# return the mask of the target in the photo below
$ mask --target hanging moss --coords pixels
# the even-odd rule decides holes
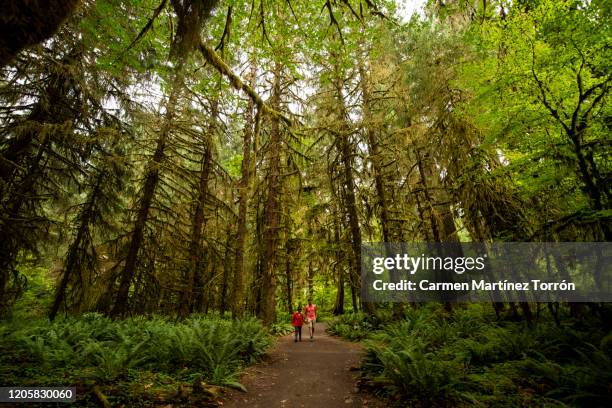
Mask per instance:
[[[174,56],[179,58],[187,55],[198,47],[201,33],[204,23],[209,17],[211,12],[219,1],[217,0],[171,0],[172,5],[177,17],[177,26],[173,41],[171,53]]]

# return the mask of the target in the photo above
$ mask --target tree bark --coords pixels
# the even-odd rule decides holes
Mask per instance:
[[[3,12],[0,16],[0,58],[0,69],[10,62],[24,48],[40,43],[54,34],[62,23],[72,14],[79,0],[39,0],[20,2],[12,0],[0,0],[0,8]]]
[[[314,274],[315,276],[314,270],[312,266],[312,259],[310,259],[308,263],[308,272],[307,276],[308,284],[308,297],[311,298],[314,296]]]
[[[55,298],[49,313],[49,320],[54,320],[66,295],[66,290],[72,277],[79,267],[79,259],[78,254],[82,247],[86,234],[88,234],[93,213],[93,209],[97,201],[104,175],[104,170],[98,176],[95,186],[89,197],[87,204],[80,218],[80,225],[76,236],[70,247],[67,257],[61,280],[56,292]]]
[[[336,256],[336,261],[333,267],[338,270],[337,275],[337,290],[334,308],[332,312],[335,315],[339,315],[344,314],[344,297],[345,293],[344,286],[344,271],[342,265],[342,257],[340,256],[340,252],[337,248],[334,252]],[[340,240],[340,233],[337,218],[334,213],[334,243],[339,246]]]
[[[211,102],[211,115],[210,124],[207,130],[206,144],[204,150],[201,161],[198,186],[198,196],[194,212],[190,237],[190,255],[189,266],[185,278],[185,284],[179,314],[181,317],[185,317],[193,311],[195,294],[196,290],[204,290],[197,284],[203,280],[201,274],[203,258],[202,237],[203,228],[205,223],[205,215],[204,211],[207,198],[209,193],[208,188],[212,165],[213,139],[218,103],[214,98]],[[199,296],[204,295],[201,292]]]
[[[276,291],[276,268],[279,236],[280,214],[280,170],[281,154],[280,124],[278,117],[271,117],[271,126],[269,146],[269,154],[268,189],[265,207],[264,248],[262,294],[260,317],[265,325],[269,326],[275,321]],[[281,85],[281,64],[276,61],[274,69],[274,78],[271,101],[271,105],[276,111],[280,111]]]
[[[224,314],[230,305],[228,301],[228,297],[227,294],[230,282],[231,266],[232,244],[231,244],[234,239],[231,232],[231,224],[228,223],[227,232],[226,230],[227,238],[225,244],[225,252],[223,262],[223,275],[221,284],[220,295],[219,309],[222,315]]]
[[[128,311],[128,303],[129,291],[136,272],[139,251],[142,246],[144,235],[144,230],[149,217],[149,213],[160,176],[160,170],[175,114],[182,86],[184,60],[180,60],[176,65],[170,93],[166,106],[166,111],[154,154],[149,164],[145,179],[143,191],[125,263],[121,274],[119,287],[114,305],[111,311],[111,316],[120,317],[125,316]]]
[[[246,120],[243,138],[243,154],[241,166],[241,176],[238,188],[239,204],[234,265],[234,270],[233,291],[231,303],[233,316],[238,317],[243,315],[245,310],[245,284],[244,257],[245,241],[247,230],[247,214],[250,191],[251,179],[251,153],[254,136],[254,132],[259,129],[260,117],[260,110],[257,111],[256,120],[254,116],[255,105],[252,99],[249,99],[246,114]],[[256,72],[257,66],[253,60],[249,74],[250,87],[254,88],[256,81]]]
[[[291,270],[290,250],[288,248],[285,255],[285,271],[286,287],[287,305],[287,309],[288,313],[292,313],[293,309],[293,280]]]
[[[353,152],[353,147],[349,139],[348,130],[345,123],[338,135],[338,140],[342,164],[343,180],[344,184],[343,189],[351,239],[350,243],[352,252],[352,263],[350,271],[351,277],[350,282],[352,286],[352,295],[355,297],[357,293],[360,293],[361,269],[361,248],[362,240],[356,201],[355,186],[352,164]],[[336,95],[340,109],[341,120],[346,120],[347,116],[345,110],[341,87],[339,80],[336,80]],[[363,307],[370,310],[369,306]],[[367,302],[363,305],[369,305]]]

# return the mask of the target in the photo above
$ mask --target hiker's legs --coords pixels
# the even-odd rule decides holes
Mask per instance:
[[[311,339],[313,338],[315,330],[315,321],[316,320],[313,319],[309,320],[309,334]]]
[[[300,326],[295,329],[297,329],[297,333],[299,336],[299,340],[301,343],[301,335],[302,327]]]

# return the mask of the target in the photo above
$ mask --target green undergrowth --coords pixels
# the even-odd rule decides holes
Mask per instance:
[[[294,329],[290,322],[284,321],[277,321],[277,322],[271,325],[270,330],[271,334],[275,336],[283,336],[293,332]]]
[[[349,313],[334,317],[327,320],[328,325],[327,332],[332,335],[339,336],[352,341],[360,341],[365,339],[372,334],[373,331],[381,327],[392,319],[392,313],[386,310],[381,309],[370,315],[361,312],[355,313]]]
[[[388,319],[387,323],[360,314],[346,315],[333,320],[329,332],[352,339],[364,339],[366,355],[362,363],[362,385],[387,396],[399,406],[420,407],[469,407],[601,407],[608,406],[612,400],[612,331],[602,328],[601,321],[589,323],[566,320],[558,328],[553,322],[541,321],[529,325],[523,322],[498,320],[486,305],[461,306],[449,314],[435,304],[406,310],[404,319],[398,320]]]
[[[33,386],[76,386],[82,404],[99,404],[91,391],[95,387],[102,391],[111,405],[142,406],[167,401],[173,403],[189,401],[187,396],[202,384],[227,386],[241,388],[237,378],[241,368],[261,357],[272,342],[272,338],[258,320],[251,318],[236,320],[224,319],[218,316],[194,316],[179,322],[160,317],[113,320],[98,314],[87,314],[80,317],[71,317],[50,323],[43,319],[0,322],[0,383],[6,385]]]

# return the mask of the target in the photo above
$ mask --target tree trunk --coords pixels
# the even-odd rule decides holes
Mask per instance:
[[[166,111],[163,123],[157,142],[155,151],[147,170],[143,191],[125,263],[120,278],[120,282],[114,306],[110,314],[117,317],[125,316],[128,311],[128,303],[129,291],[136,272],[139,251],[142,246],[145,228],[160,175],[160,167],[164,158],[164,153],[174,119],[177,104],[182,86],[184,60],[180,60],[176,65],[169,98],[166,104]]]
[[[290,251],[288,250],[285,255],[285,271],[286,287],[287,305],[287,309],[288,313],[292,313],[293,309],[293,298],[292,294],[293,290],[293,282],[291,270]]]
[[[354,277],[353,270],[354,260],[352,256],[349,256],[348,261],[348,271],[349,285],[351,292],[351,297],[352,307],[353,313],[357,313],[359,310],[358,298],[357,295],[356,286],[353,281]]]
[[[344,274],[341,266],[339,265],[334,266],[340,270],[337,274],[337,290],[334,307],[332,311],[332,315],[339,315],[344,314]]]
[[[211,110],[212,112],[211,123],[207,132],[207,137],[206,144],[202,158],[199,176],[198,191],[198,196],[194,212],[190,237],[190,257],[188,270],[185,277],[186,279],[179,315],[185,318],[193,309],[193,301],[196,290],[204,290],[198,287],[198,282],[202,282],[201,269],[201,265],[203,261],[202,234],[205,221],[205,204],[208,197],[208,187],[212,165],[212,159],[214,123],[217,113],[217,100],[211,101]]]
[[[50,321],[54,320],[59,310],[61,305],[64,301],[68,284],[70,280],[79,267],[79,260],[78,253],[82,248],[83,242],[89,229],[91,221],[93,208],[97,201],[104,175],[103,170],[97,177],[95,186],[90,196],[86,206],[80,218],[80,225],[76,236],[70,247],[63,272],[62,278],[58,287],[56,293],[49,315]]]
[[[10,62],[22,49],[40,43],[53,35],[61,25],[73,12],[80,0],[55,0],[16,2],[12,0],[0,0],[0,7],[3,12],[0,22],[4,35],[0,36],[0,69]]]
[[[251,182],[250,178],[251,170],[251,153],[255,130],[259,130],[260,116],[260,109],[258,108],[256,119],[254,119],[254,105],[253,100],[249,98],[246,114],[246,122],[243,137],[243,154],[241,166],[241,176],[238,188],[239,206],[237,225],[236,246],[235,250],[233,292],[231,304],[234,317],[238,317],[243,315],[245,310],[245,286],[244,255],[245,241],[247,230],[247,213]],[[254,88],[256,83],[256,64],[253,60],[249,76],[250,87]]]
[[[462,257],[462,252],[457,235],[452,210],[449,203],[450,198],[446,194],[445,190],[440,185],[440,179],[433,162],[428,155],[424,159],[416,148],[417,164],[421,180],[422,187],[429,213],[431,231],[435,243],[451,243],[454,245],[447,245],[443,247],[438,247],[441,252],[436,256],[447,257]],[[446,282],[452,282],[454,276],[452,272],[441,270],[436,272],[436,280]],[[454,297],[455,293],[450,291],[442,292],[445,296],[444,303],[446,311],[453,309],[449,299]],[[431,192],[431,188],[438,192],[436,197]]]
[[[338,270],[337,275],[337,290],[334,308],[332,312],[335,315],[339,315],[344,314],[344,297],[345,293],[344,286],[344,271],[342,265],[342,257],[340,254],[339,248],[336,248],[335,253],[336,263],[335,261],[334,268]],[[338,222],[336,215],[334,213],[334,243],[339,246],[340,240],[340,234]]]
[[[352,288],[352,294],[354,298],[360,292],[361,270],[361,245],[362,241],[358,215],[355,191],[356,189],[354,179],[352,166],[354,149],[350,142],[346,122],[338,134],[338,140],[342,164],[343,178],[343,189],[351,239],[352,261],[352,266],[350,270],[351,277],[350,281]],[[340,79],[336,78],[336,95],[340,109],[341,120],[345,121],[347,117],[345,108]],[[370,303],[364,303],[366,311],[371,311]]]
[[[232,242],[234,238],[231,233],[231,224],[228,223],[227,232],[227,239],[225,243],[225,252],[223,262],[223,276],[221,284],[220,300],[219,309],[222,315],[223,315],[230,305],[228,304],[228,300],[227,293],[230,279],[231,269],[231,262],[232,246],[231,242]]]
[[[265,207],[264,248],[263,271],[262,294],[260,317],[265,325],[269,326],[275,321],[276,291],[276,271],[280,218],[280,174],[281,150],[280,127],[279,119],[275,116],[270,118],[271,124],[269,151],[268,192]],[[274,69],[274,80],[271,101],[272,108],[278,111],[280,110],[281,84],[281,64],[276,61]]]
[[[308,297],[311,298],[314,296],[314,270],[312,266],[312,258],[311,258],[308,263],[308,273],[307,277],[308,283]]]
[[[22,134],[16,133],[13,138],[3,140],[5,146],[0,153],[0,202],[2,213],[0,217],[0,316],[6,311],[10,303],[8,293],[11,276],[17,276],[14,266],[19,253],[24,246],[23,232],[33,227],[24,225],[28,222],[23,213],[23,207],[32,207],[35,183],[45,172],[46,165],[42,159],[54,140],[49,137],[39,140],[40,144],[33,158],[28,161],[28,154],[39,136],[39,129],[30,125],[28,130]],[[51,70],[44,93],[33,108],[26,121],[38,124],[42,126],[49,124],[58,125],[69,122],[73,117],[66,109],[62,109],[70,91],[71,79],[66,73],[81,57],[81,49],[78,45],[73,51],[58,63],[63,69],[59,70],[55,69]],[[19,167],[27,169],[20,179],[16,171]]]
[[[15,300],[19,296],[21,291],[25,285],[19,288],[18,279],[18,272],[14,269],[16,260],[23,245],[18,236],[13,236],[24,223],[21,219],[22,207],[27,204],[26,197],[34,188],[39,173],[44,165],[41,163],[45,152],[49,149],[51,142],[48,137],[39,148],[36,156],[32,161],[21,184],[16,186],[15,191],[11,191],[13,198],[8,204],[8,208],[3,218],[7,220],[21,220],[18,222],[6,222],[0,223],[1,230],[0,231],[0,317],[9,309],[11,300]],[[15,293],[9,297],[9,286],[12,274],[15,282]]]
[[[334,260],[333,265],[333,269],[336,275],[337,289],[336,297],[332,313],[335,315],[343,314],[344,310],[345,290],[344,285],[345,281],[344,270],[344,265],[345,257],[343,256],[344,252],[342,249],[341,236],[342,220],[339,219],[340,210],[339,209],[340,202],[333,186],[334,182],[330,172],[330,184],[332,192],[331,200],[334,204],[332,210],[333,234],[333,238],[328,231],[327,243],[333,250],[333,256]]]
[[[371,109],[372,105],[369,76],[362,58],[360,55],[358,67],[360,76],[360,82],[362,93],[362,103],[363,119],[365,123],[366,131],[366,135],[370,161],[372,166],[377,197],[377,202],[380,213],[380,222],[385,250],[385,256],[389,258],[394,256],[390,243],[398,241],[398,237],[392,235],[390,226],[389,215],[389,205],[383,177],[382,153],[380,147],[376,129],[373,123],[373,118]],[[398,301],[393,304],[393,314],[399,317],[402,313],[402,306]],[[390,271],[392,281],[396,282],[398,279],[395,269]]]

